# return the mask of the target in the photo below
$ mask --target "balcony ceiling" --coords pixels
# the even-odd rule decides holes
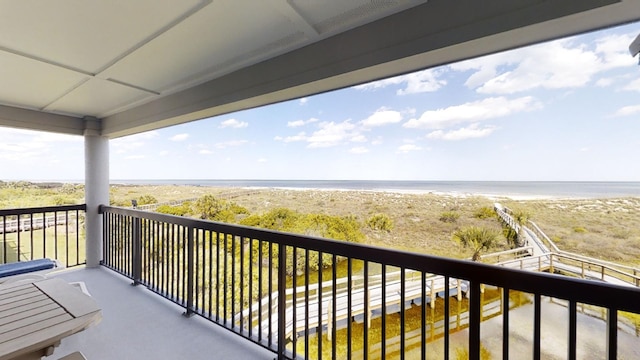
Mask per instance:
[[[83,135],[88,117],[100,120],[89,122],[102,134],[112,138],[318,93],[468,58],[640,19],[640,0],[492,0],[397,0],[377,1],[355,0],[120,0],[98,1],[65,0],[53,1],[28,0],[14,1],[0,0],[0,125]]]

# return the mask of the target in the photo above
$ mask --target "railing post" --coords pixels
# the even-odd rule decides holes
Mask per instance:
[[[186,317],[189,317],[193,315],[194,311],[194,278],[195,274],[194,253],[194,230],[190,225],[187,228],[187,287],[187,296],[186,311],[182,314]]]
[[[469,345],[469,359],[474,360],[480,360],[480,335],[481,311],[481,297],[480,284],[476,281],[470,281],[469,286]],[[444,350],[448,352],[449,348]]]
[[[135,286],[139,285],[141,283],[142,271],[142,243],[141,238],[142,236],[141,219],[135,216],[132,220],[133,224],[133,228],[132,230],[133,234],[132,245],[133,246],[132,253],[133,257],[132,262],[132,273],[133,281],[132,285]]]
[[[285,359],[286,327],[286,279],[286,246],[282,244],[279,244],[278,255],[278,306],[277,320],[278,326],[277,353],[277,360]],[[293,324],[294,334],[296,324]],[[297,311],[294,307],[292,311]],[[319,291],[322,291],[321,287]],[[306,306],[308,306],[307,302]]]

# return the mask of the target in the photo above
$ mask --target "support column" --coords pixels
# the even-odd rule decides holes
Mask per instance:
[[[103,229],[102,218],[99,212],[99,205],[104,204],[109,205],[109,139],[100,135],[100,122],[96,119],[85,119],[86,123],[84,134],[85,138],[85,202],[87,207],[86,212],[86,259],[87,267],[95,267],[99,266],[102,259],[102,243]]]

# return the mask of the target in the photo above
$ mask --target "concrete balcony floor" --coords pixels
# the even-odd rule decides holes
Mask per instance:
[[[81,351],[89,360],[126,359],[232,359],[236,360],[249,359],[273,359],[275,354],[224,329],[217,325],[197,316],[189,318],[181,316],[184,309],[147,290],[144,286],[131,286],[131,281],[112,271],[102,267],[91,269],[80,267],[49,275],[61,278],[69,282],[81,281],[85,283],[89,292],[102,309],[103,318],[101,322],[81,332],[64,339],[53,355],[43,359],[57,359],[75,351]]]

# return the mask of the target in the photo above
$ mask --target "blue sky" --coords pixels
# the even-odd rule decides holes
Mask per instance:
[[[640,31],[640,23],[545,43],[392,78],[328,93],[217,117],[113,140],[110,144],[110,179],[276,179],[493,180],[640,181],[640,65],[629,55],[628,46]],[[79,180],[84,178],[83,137],[0,128],[0,179]]]

